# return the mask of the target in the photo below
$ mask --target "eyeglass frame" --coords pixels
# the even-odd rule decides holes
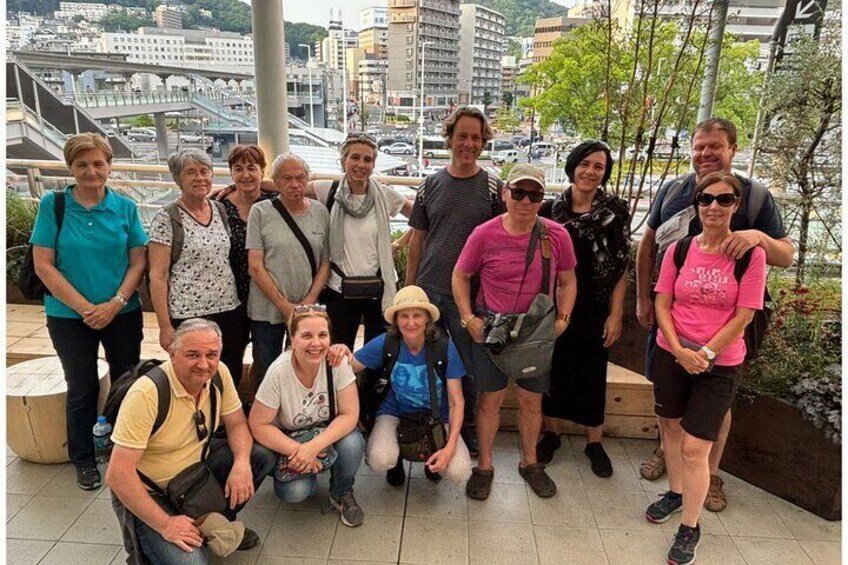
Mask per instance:
[[[541,203],[544,199],[545,194],[544,190],[538,191],[530,191],[525,189],[513,187],[515,186],[508,184],[505,186],[510,193],[510,196],[513,201],[520,202],[526,197],[529,198],[530,202],[534,204]],[[539,195],[537,201],[533,195]]]
[[[705,208],[711,206],[713,202],[717,202],[721,208],[728,208],[734,206],[740,199],[740,197],[734,193],[727,192],[715,195],[701,191],[694,198],[696,204],[700,207],[704,207]],[[723,203],[721,199],[727,196],[732,197],[732,200],[723,199],[727,203]],[[702,199],[706,200],[708,202],[701,202]]]

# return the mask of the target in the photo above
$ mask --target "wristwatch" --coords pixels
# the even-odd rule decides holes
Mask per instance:
[[[472,315],[467,318],[462,320],[460,320],[460,324],[463,329],[467,328],[467,327],[471,320],[472,320],[477,316],[473,315]]]
[[[707,358],[708,361],[713,361],[716,357],[716,353],[709,348],[705,344],[701,349],[705,354]]]

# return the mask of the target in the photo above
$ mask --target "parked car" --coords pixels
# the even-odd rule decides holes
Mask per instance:
[[[196,133],[187,132],[183,132],[178,135],[179,142],[184,143],[201,143],[205,145],[209,145],[213,142],[209,137]]]
[[[425,178],[431,174],[433,174],[443,169],[444,166],[435,167],[429,166],[421,169],[421,170],[414,171],[409,175],[413,177]]]
[[[129,141],[148,142],[155,142],[156,138],[155,129],[139,127],[137,128],[131,128],[125,131],[125,135]]]
[[[532,149],[533,153],[539,154],[541,156],[546,156],[551,154],[555,151],[555,146],[549,142],[540,141],[532,143]]]
[[[513,163],[517,163],[519,159],[518,151],[514,149],[507,149],[492,153],[491,158],[492,162],[496,165],[502,165],[509,162]]]
[[[411,155],[415,153],[415,147],[409,143],[403,142],[397,142],[383,148],[383,152],[390,154],[396,154]]]
[[[396,143],[403,141],[400,137],[396,136],[385,136],[378,139],[377,142],[378,149],[382,149]]]

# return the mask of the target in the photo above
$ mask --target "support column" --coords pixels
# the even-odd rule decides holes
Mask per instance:
[[[156,133],[157,146],[159,157],[166,160],[169,153],[167,134],[166,122],[164,113],[154,113],[154,118]]]
[[[280,62],[285,60],[284,43],[283,11],[281,0],[257,0],[251,2],[252,10],[252,25],[254,41],[255,81],[257,107],[258,143],[269,160],[281,153],[288,151],[288,117],[285,65]]]
[[[702,85],[698,116],[698,123],[711,117],[714,104],[717,75],[719,67],[728,8],[728,0],[715,0],[714,9],[714,24],[711,30],[707,48],[705,73]]]

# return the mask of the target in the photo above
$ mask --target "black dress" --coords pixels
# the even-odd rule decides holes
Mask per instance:
[[[597,427],[604,423],[608,350],[603,345],[604,326],[609,313],[612,290],[626,269],[629,249],[629,218],[626,204],[621,199],[608,197],[599,190],[591,211],[585,214],[570,213],[570,200],[559,205],[568,207],[567,215],[576,222],[564,221],[563,213],[553,213],[554,202],[546,202],[538,214],[544,217],[555,217],[569,230],[576,256],[577,297],[568,328],[555,342],[549,391],[543,396],[543,412],[545,416],[565,419],[589,427]]]

